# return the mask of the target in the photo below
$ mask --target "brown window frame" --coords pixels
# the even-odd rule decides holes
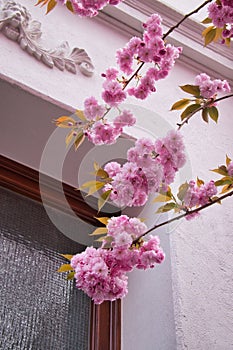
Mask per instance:
[[[121,350],[121,300],[117,300],[113,302],[107,301],[99,305],[95,305],[92,301],[91,306],[89,333],[89,350]],[[42,202],[39,185],[39,172],[4,156],[0,155],[0,160],[2,167],[0,181],[1,186],[37,201]],[[93,218],[97,214],[94,209],[90,208],[78,191],[74,191],[73,187],[63,183],[63,189],[71,208],[80,218],[93,225],[97,225],[97,221]],[[56,189],[56,186],[50,186],[49,184],[58,182],[56,180],[46,175],[47,180],[46,185],[43,190],[43,198],[46,197],[47,203],[53,207],[60,209],[64,208],[60,199],[59,193]]]

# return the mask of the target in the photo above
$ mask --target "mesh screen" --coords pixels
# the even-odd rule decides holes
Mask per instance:
[[[70,240],[57,230],[49,220],[42,205],[8,190],[1,189],[1,203],[0,220],[1,226],[0,237],[0,288],[1,292],[0,305],[0,350],[88,350],[88,335],[90,304],[89,298],[75,288],[73,281],[66,281],[64,275],[56,272],[59,266],[66,261],[58,253],[74,253],[82,251],[84,247]]]

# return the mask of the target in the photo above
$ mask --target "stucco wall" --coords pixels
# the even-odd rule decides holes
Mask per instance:
[[[233,327],[232,286],[232,265],[233,261],[232,244],[232,199],[227,199],[220,205],[216,205],[204,211],[199,219],[189,222],[183,220],[174,226],[159,232],[167,255],[167,260],[164,265],[146,273],[135,272],[131,275],[129,285],[129,295],[123,303],[123,342],[124,350],[171,350],[176,349],[230,350],[233,346],[233,338],[231,330]],[[80,19],[59,8],[44,18],[44,9],[34,8],[32,2],[21,0],[27,6],[35,18],[41,20],[45,43],[49,47],[53,47],[66,39],[72,47],[76,46],[85,48],[95,64],[95,75],[89,79],[79,73],[75,76],[68,72],[61,72],[55,68],[51,70],[22,51],[17,45],[0,34],[1,52],[0,59],[1,77],[15,83],[39,97],[55,102],[61,107],[72,108],[81,108],[84,98],[91,95],[99,96],[102,79],[99,74],[107,67],[114,65],[115,50],[124,45],[129,36],[111,27],[99,19]],[[197,116],[182,129],[190,161],[182,174],[182,180],[199,177],[205,181],[216,177],[207,170],[224,163],[226,153],[233,158],[232,136],[233,122],[230,102],[226,99],[219,107],[221,113],[217,127],[212,121],[208,126]],[[36,139],[36,126],[39,118],[38,113],[25,115],[19,109],[17,114],[7,118],[7,106],[2,110],[3,100],[0,100],[2,126],[1,131],[1,152],[18,161],[35,168],[39,166],[41,152],[52,131],[51,120],[56,116],[41,116],[39,131],[42,136]],[[192,83],[196,72],[178,62],[168,79],[157,83],[157,92],[142,105],[157,114],[154,120],[153,113],[142,110],[137,111],[138,120],[137,133],[147,130],[150,135],[161,136],[168,127],[175,127],[178,120],[178,112],[169,112],[170,106],[183,95],[177,86],[187,83]],[[75,166],[64,172],[64,180],[76,186]],[[157,219],[154,215],[155,207],[149,206],[142,214],[148,217],[148,227]],[[26,134],[33,146],[33,140],[39,140],[33,147],[25,147],[25,127],[28,127]],[[129,102],[136,106],[142,103],[131,99]],[[171,263],[169,258],[171,243]]]

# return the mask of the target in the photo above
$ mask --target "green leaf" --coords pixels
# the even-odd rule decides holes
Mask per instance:
[[[229,47],[230,47],[231,43],[231,38],[225,38],[225,45]]]
[[[155,202],[167,202],[171,200],[171,196],[169,196],[165,194],[160,194],[152,201]]]
[[[216,169],[215,169],[210,170],[221,175],[228,176],[228,172],[226,166],[223,165],[221,166]]]
[[[47,2],[48,4],[49,0],[38,0],[38,2],[34,5],[36,6],[40,4],[43,4],[40,6],[44,6]]]
[[[182,202],[186,194],[189,187],[189,185],[186,181],[186,183],[182,184],[179,188],[178,194],[177,195],[178,199]]]
[[[221,194],[223,194],[227,192],[233,188],[233,185],[231,184],[227,185],[225,185],[222,189]]]
[[[59,272],[67,272],[73,270],[73,269],[70,264],[65,264],[61,265],[61,267],[56,271]]]
[[[74,142],[75,150],[76,152],[77,150],[81,145],[84,141],[85,139],[85,134],[84,136],[83,131],[80,131],[76,137]]]
[[[95,175],[101,177],[102,179],[106,179],[110,176],[108,174],[104,169],[100,168],[95,172]]]
[[[66,146],[68,146],[71,142],[74,136],[74,132],[72,129],[67,135],[65,139]]]
[[[221,200],[219,200],[218,199],[220,198],[216,196],[212,196],[214,197],[211,197],[211,201],[216,201],[217,199],[218,201],[216,203],[221,204]]]
[[[209,32],[213,29],[215,28],[213,24],[212,26],[207,27],[203,30],[202,35],[203,37],[207,36],[205,35],[209,33],[207,32]]]
[[[66,116],[62,116],[58,118],[54,121],[56,124],[56,126],[63,128],[70,128],[74,126],[75,126],[75,120],[73,118]]]
[[[73,13],[74,13],[74,11],[71,1],[67,1],[66,4],[67,9]]]
[[[208,31],[204,36],[203,34],[204,38],[205,46],[206,46],[212,42],[215,38],[216,34],[216,28],[212,28],[212,29]],[[204,31],[203,32],[204,34]]]
[[[229,166],[229,165],[231,161],[231,160],[226,154],[226,165]]]
[[[187,93],[195,96],[196,97],[200,97],[200,89],[198,85],[194,85],[186,84],[187,85],[180,86],[180,87],[183,91]]]
[[[221,28],[216,27],[216,34],[214,38],[215,43],[216,42],[222,38],[222,33],[223,29]]]
[[[215,182],[215,186],[218,186],[229,185],[233,184],[233,179],[230,177],[225,177]]]
[[[96,171],[97,171],[101,168],[99,164],[96,162],[95,161],[93,165],[95,170]]]
[[[207,124],[209,122],[208,111],[208,109],[206,108],[202,110],[202,118]]]
[[[103,240],[108,241],[109,238],[113,238],[109,236],[103,236],[101,237],[100,237],[94,241],[101,242],[105,241]]]
[[[162,206],[159,208],[158,209],[156,212],[157,213],[162,213],[167,212],[175,208],[176,207],[177,207],[176,203],[172,202],[170,203],[168,203],[163,206]]]
[[[198,187],[201,187],[199,186],[204,185],[204,181],[200,179],[197,177],[197,181],[196,182]]]
[[[86,182],[79,188],[82,189],[94,186],[97,182],[96,180],[93,180]]]
[[[185,109],[181,115],[181,120],[183,120],[199,109],[202,106],[199,104],[192,104],[190,105]]]
[[[91,236],[100,235],[104,234],[108,232],[108,229],[105,227],[100,227],[96,229],[89,235]]]
[[[166,192],[162,192],[160,191],[161,194],[166,194],[166,195],[171,197],[172,199],[172,192],[170,186],[169,187],[168,185],[167,190]]]
[[[95,219],[102,223],[106,226],[107,226],[108,222],[110,219],[109,217],[94,217]]]
[[[113,237],[107,236],[102,236],[104,237],[100,237],[94,241],[101,242],[105,241],[104,242],[104,248],[109,248],[109,249],[111,248],[111,244],[113,240]]]
[[[71,280],[74,279],[75,273],[75,271],[72,271],[68,273],[66,278],[67,280]]]
[[[182,99],[178,101],[172,105],[171,110],[178,110],[182,109],[187,106],[190,102],[190,99],[184,99],[186,98]]]
[[[105,183],[98,181],[96,181],[96,184],[92,186],[89,187],[88,195],[87,196],[91,195],[98,191],[99,190],[104,187]]]
[[[98,210],[100,211],[105,204],[108,200],[110,196],[112,190],[107,190],[106,192],[102,193],[99,199],[98,200]]]
[[[74,256],[70,254],[59,254],[62,256],[66,259],[68,260],[72,260],[70,259]]]
[[[80,186],[79,190],[82,190],[86,188],[89,188],[88,195],[94,194],[96,192],[103,187],[104,187],[105,183],[100,181],[92,180],[93,181],[89,181],[85,183],[81,186]]]
[[[204,19],[201,23],[205,24],[209,24],[212,23],[212,19],[208,17]]]
[[[80,120],[85,121],[87,120],[85,116],[83,111],[81,110],[76,110],[75,113],[78,117]]]
[[[145,222],[146,220],[146,218],[138,218],[141,222]]]
[[[54,9],[54,8],[57,4],[58,3],[54,0],[50,0],[48,3],[47,7],[47,11],[46,14],[47,14]]]
[[[211,119],[215,121],[217,124],[218,118],[218,114],[219,116],[218,109],[214,106],[210,107],[209,106],[208,111],[209,115]]]

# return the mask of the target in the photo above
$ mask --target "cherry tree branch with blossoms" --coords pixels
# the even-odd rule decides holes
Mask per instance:
[[[169,224],[173,222],[181,219],[190,215],[198,213],[204,209],[209,207],[216,203],[220,204],[221,201],[233,195],[233,191],[231,191],[221,196],[217,197],[209,202],[199,207],[194,209],[188,210],[184,213],[165,221],[160,223],[160,224],[155,225],[136,239],[135,239],[133,243],[136,244],[138,240],[155,230],[161,227]]]
[[[156,213],[163,213],[173,210],[177,213],[182,213],[149,229],[140,219],[124,215],[108,218],[96,218],[106,227],[99,227],[91,235],[101,237],[96,240],[103,243],[99,248],[89,247],[83,252],[74,256],[64,255],[71,262],[59,268],[60,272],[69,272],[68,279],[75,278],[77,288],[82,290],[98,304],[106,300],[113,300],[124,297],[127,293],[127,273],[135,268],[140,269],[153,268],[164,260],[165,256],[158,237],[150,236],[146,242],[142,238],[154,230],[184,217],[189,220],[199,215],[202,210],[233,195],[233,162],[226,156],[226,164],[212,170],[223,176],[220,180],[205,182],[199,179],[192,180],[181,185],[176,198],[169,186],[174,180],[176,174],[185,162],[185,155],[183,139],[179,129],[201,110],[203,120],[207,123],[209,117],[217,123],[218,117],[217,103],[233,96],[233,93],[219,98],[218,93],[230,93],[230,87],[227,81],[218,79],[213,80],[203,72],[195,77],[195,85],[188,84],[180,87],[185,93],[192,94],[192,98],[185,98],[173,104],[172,110],[183,110],[177,132],[171,129],[166,136],[155,141],[145,138],[136,140],[134,146],[127,151],[127,160],[123,165],[116,162],[109,162],[102,168],[95,162],[95,180],[82,184],[81,189],[88,190],[88,196],[98,191],[100,195],[98,203],[100,210],[109,199],[119,207],[143,206],[148,200],[150,194],[159,193],[154,202],[167,202],[158,209]],[[99,103],[93,95],[84,100],[84,109],[75,111],[76,116],[63,116],[55,120],[57,127],[67,128],[66,144],[74,143],[76,151],[87,137],[94,145],[113,144],[123,132],[124,127],[134,126],[136,118],[131,111],[119,109],[128,96],[143,100],[156,91],[156,81],[167,77],[183,49],[166,43],[165,39],[189,17],[213,1],[208,0],[185,16],[163,35],[161,16],[154,14],[143,24],[144,30],[142,38],[132,37],[127,44],[116,52],[117,68],[111,66],[101,75],[104,79],[102,97],[105,104]],[[90,2],[85,0],[81,1],[63,1],[70,10],[75,10],[80,16],[93,16],[108,3],[114,5],[120,2],[119,0]],[[226,7],[226,15],[223,21],[225,26],[230,17],[232,2],[225,0],[216,0],[217,10],[222,13],[222,7]],[[39,3],[48,4],[50,11],[54,6],[54,0],[39,0]],[[110,121],[106,118],[112,108],[119,114]],[[218,186],[223,186],[221,195],[216,197]],[[128,85],[136,80],[135,86]],[[206,44],[210,39],[205,37]]]
[[[189,120],[198,112],[204,110],[209,107],[210,107],[214,106],[212,105],[223,100],[233,97],[233,94],[229,94],[229,95],[224,96],[220,98],[215,99],[211,99],[207,101],[204,105],[199,107],[188,115],[183,121],[182,123],[177,123],[178,129],[179,130],[186,124],[188,124]]]

